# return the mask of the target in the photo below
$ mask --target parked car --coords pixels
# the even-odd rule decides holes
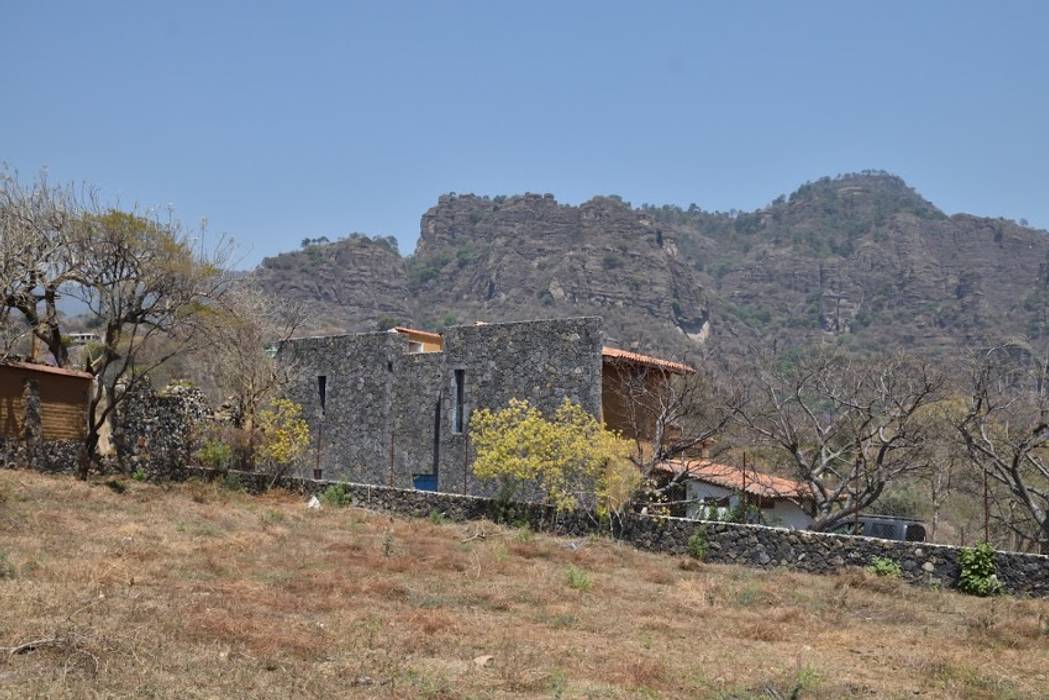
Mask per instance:
[[[926,542],[926,530],[924,524],[918,520],[898,516],[882,515],[861,515],[856,519],[852,519],[836,527],[833,531],[842,534],[859,535],[891,540],[918,542]]]

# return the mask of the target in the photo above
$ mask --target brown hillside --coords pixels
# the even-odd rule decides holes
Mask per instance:
[[[1015,599],[987,600],[911,587],[858,572],[831,578],[702,564],[641,552],[601,539],[569,541],[483,523],[450,524],[432,520],[404,520],[356,509],[307,510],[301,498],[277,493],[259,498],[201,483],[162,487],[121,480],[123,494],[99,483],[0,469],[0,681],[0,697],[144,697],[627,698],[742,698],[763,697],[840,698],[1043,698],[1049,685],[1049,602]]]

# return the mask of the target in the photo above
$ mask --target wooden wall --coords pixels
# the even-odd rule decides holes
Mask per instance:
[[[659,398],[666,390],[669,375],[662,371],[622,363],[605,361],[603,365],[602,382],[602,420],[608,428],[619,431],[625,438],[647,440],[653,438],[658,412]]]
[[[78,440],[85,436],[86,430],[90,380],[80,376],[72,376],[5,365],[0,367],[0,436],[7,438],[20,438],[24,427],[25,415],[25,382],[30,379],[36,380],[40,396],[43,440]]]

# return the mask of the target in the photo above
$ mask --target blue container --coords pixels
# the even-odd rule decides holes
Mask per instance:
[[[417,490],[428,491],[437,491],[437,474],[422,474],[420,475],[415,475],[413,479],[414,488]]]

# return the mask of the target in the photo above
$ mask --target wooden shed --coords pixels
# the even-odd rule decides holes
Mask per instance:
[[[92,377],[89,373],[24,362],[8,362],[0,365],[0,438],[11,439],[20,439],[24,437],[28,411],[33,401],[27,400],[34,396],[39,399],[40,437],[44,440],[80,440],[85,437],[87,429],[87,412],[90,396]]]

